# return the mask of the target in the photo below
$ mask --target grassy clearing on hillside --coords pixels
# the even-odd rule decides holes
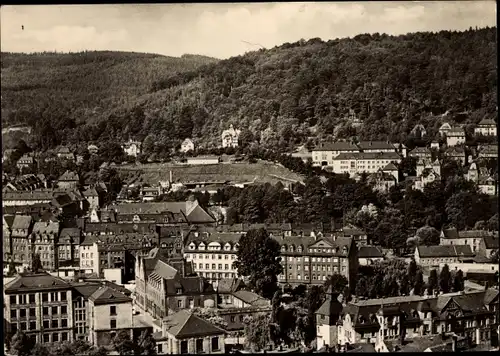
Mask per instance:
[[[278,182],[277,178],[272,175],[290,179],[303,181],[303,177],[281,166],[268,162],[261,162],[255,164],[243,163],[230,164],[208,165],[179,165],[154,163],[142,165],[125,165],[115,167],[124,174],[124,178],[130,183],[134,182],[136,183],[141,182],[151,184],[156,184],[160,181],[164,181],[169,179],[169,172],[172,170],[173,180],[177,182],[196,181],[235,181],[240,182],[256,180],[257,183],[270,183],[274,184]]]

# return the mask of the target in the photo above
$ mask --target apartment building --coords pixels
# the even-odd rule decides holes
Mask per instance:
[[[465,130],[461,127],[452,127],[446,134],[446,145],[450,147],[460,145],[464,145],[466,140]]]
[[[32,248],[33,253],[39,254],[42,265],[43,268],[50,271],[55,271],[58,267],[59,258],[57,248],[58,241],[60,230],[60,223],[57,221],[39,221],[34,224],[33,230],[31,234]]]
[[[72,295],[73,291],[71,285],[61,279],[46,273],[36,273],[34,274],[21,274],[4,286],[5,314],[7,333],[12,336],[19,330],[24,332],[38,343],[73,341],[73,310]]]
[[[499,316],[499,292],[495,289],[487,289],[487,290],[453,293],[431,296],[407,296],[365,300],[352,302],[344,306],[341,313],[338,330],[338,343],[342,345],[364,343],[378,344],[382,341],[395,341],[401,338],[403,332],[406,339],[416,338],[428,335],[438,335],[442,333],[453,333],[459,336],[467,338],[476,344],[484,344],[498,336],[497,332]]]
[[[312,150],[312,160],[314,166],[333,166],[334,162],[333,161],[339,154],[344,153],[350,154],[351,153],[356,153],[360,151],[359,147],[354,144],[350,142],[342,141],[338,141],[331,143],[322,143],[317,147]]]
[[[486,238],[490,238],[498,240],[498,231],[472,230],[467,230],[459,231],[455,228],[448,229],[443,229],[440,234],[440,245],[445,246],[469,246],[473,253],[477,253],[480,248],[481,241]]]
[[[242,235],[241,233],[200,232],[196,231],[189,234],[186,241],[186,246],[184,250],[184,255],[187,261],[193,262],[194,271],[208,280],[216,287],[219,280],[226,278],[237,278],[237,271],[233,264],[236,259],[236,254],[239,247],[238,242]]]
[[[384,170],[390,163],[399,164],[401,161],[401,156],[394,152],[369,152],[367,153],[362,152],[358,153],[341,153],[333,159],[332,172],[339,174],[346,173],[352,176],[364,173],[374,173],[381,169]]]

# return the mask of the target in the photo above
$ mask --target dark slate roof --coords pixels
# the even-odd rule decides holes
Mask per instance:
[[[354,144],[349,142],[341,141],[337,141],[339,142],[328,143],[324,143],[317,147],[312,150],[313,151],[348,151],[346,150],[353,151],[359,151],[359,148]]]
[[[398,169],[392,162],[388,164],[383,168],[383,171],[398,171]]]
[[[178,288],[182,289],[182,295],[191,295],[206,294],[215,293],[212,284],[207,282],[204,277],[193,276],[195,277],[179,277],[175,279],[164,280],[166,285],[167,295],[172,296],[177,294],[176,292]]]
[[[174,336],[178,339],[192,338],[198,336],[208,336],[225,334],[225,331],[186,310],[182,310],[163,319],[163,323],[168,333]]]
[[[358,254],[358,258],[383,258],[384,256],[383,252],[377,247],[375,246],[361,246],[359,249]]]
[[[483,237],[484,242],[487,249],[498,249],[499,247],[499,240],[498,236],[487,236]]]
[[[163,212],[170,211],[174,213],[184,212],[186,209],[186,202],[152,202],[148,203],[135,203],[125,204],[111,205],[109,209],[114,210],[119,214],[136,214],[140,213],[147,214],[155,214]]]
[[[394,150],[395,147],[390,143],[386,141],[360,141],[357,146],[361,149],[363,150],[378,149],[389,149]]]
[[[479,125],[492,126],[496,126],[496,124],[494,120],[490,118],[484,118],[477,124]]]
[[[235,292],[244,284],[242,280],[237,278],[224,278],[219,280],[217,287],[217,292],[219,293],[226,294],[230,294]]]
[[[80,242],[81,230],[78,228],[63,228],[60,233],[59,239],[59,243],[65,242],[63,241],[69,242],[74,241],[72,242],[78,243]]]
[[[352,159],[363,160],[374,160],[378,159],[391,160],[397,160],[401,158],[398,153],[394,152],[377,152],[359,153],[341,153],[333,160],[348,160]]]
[[[364,353],[376,353],[375,347],[370,343],[361,343],[357,344],[352,344],[351,347],[353,347],[345,352],[347,353],[359,353],[357,352]]]
[[[15,219],[15,215],[4,215],[4,220],[8,228],[10,229],[14,226],[13,225]]]
[[[79,282],[77,283],[73,283],[71,284],[73,288],[76,292],[79,295],[84,297],[84,299],[87,299],[99,289],[102,285],[99,283]]]
[[[419,246],[417,247],[419,254],[420,258],[439,257],[473,257],[474,254],[469,246],[459,245],[449,245],[443,246]]]
[[[97,190],[93,187],[91,187],[84,191],[83,194],[86,197],[93,197],[98,196]]]
[[[89,298],[91,300],[96,304],[107,304],[122,303],[131,302],[132,300],[131,298],[116,290],[107,286],[102,286],[92,294]]]
[[[53,276],[45,272],[40,273],[27,273],[18,275],[15,279],[7,283],[4,287],[4,293],[9,294],[23,292],[30,292],[46,290],[54,290],[69,289],[72,287],[67,282],[58,277]]]
[[[332,286],[329,286],[329,288],[326,292],[327,296],[325,301],[316,312],[316,314],[325,315],[330,317],[330,321],[331,325],[335,324],[342,312],[343,308],[342,303],[338,299],[338,295],[332,292]]]
[[[23,200],[51,201],[53,197],[53,192],[49,191],[10,191],[8,192],[3,192],[1,197],[5,200]]]

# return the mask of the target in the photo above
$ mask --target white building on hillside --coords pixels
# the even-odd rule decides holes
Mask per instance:
[[[233,125],[230,125],[230,129],[223,131],[222,136],[222,146],[223,148],[230,147],[238,147],[240,132],[241,134],[241,130],[235,129],[234,129]]]
[[[137,157],[141,152],[141,142],[135,141],[134,141],[130,139],[129,142],[122,144],[122,148],[126,154],[130,156]]]
[[[389,163],[398,164],[401,162],[401,158],[396,152],[379,152],[377,153],[342,153],[333,159],[333,173],[339,174],[348,173],[351,177],[357,174],[361,174],[364,172],[369,174],[377,172],[380,169],[384,169]]]
[[[180,152],[185,152],[183,153],[194,150],[195,148],[194,144],[192,140],[188,138],[186,138],[182,143],[181,145]]]

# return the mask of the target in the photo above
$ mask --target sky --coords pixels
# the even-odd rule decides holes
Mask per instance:
[[[356,2],[258,3],[190,4],[52,5],[28,5],[2,6],[0,10],[1,50],[5,52],[39,52],[43,51],[74,52],[85,50],[111,50],[155,53],[171,56],[180,56],[187,53],[204,55],[224,59],[263,47],[269,48],[289,42],[318,37],[326,41],[331,39],[355,36],[362,33],[385,33],[394,35],[420,31],[463,30],[473,27],[496,26],[496,1],[460,1]]]

